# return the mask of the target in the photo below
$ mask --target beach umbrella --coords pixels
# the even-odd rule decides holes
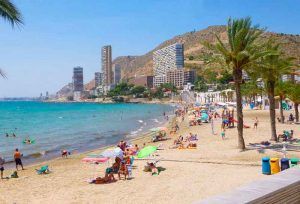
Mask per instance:
[[[151,154],[155,152],[157,149],[157,147],[155,146],[148,146],[139,151],[138,155],[136,156],[139,158],[143,158],[147,157]]]
[[[108,149],[101,153],[101,156],[110,158],[117,157],[122,158],[123,156],[123,151],[118,147],[116,148],[112,148]]]

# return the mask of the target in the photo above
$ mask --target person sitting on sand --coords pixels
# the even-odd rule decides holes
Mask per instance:
[[[191,148],[196,148],[197,146],[197,144],[193,142],[189,142],[189,143],[186,148],[188,149]]]
[[[174,145],[177,145],[182,143],[183,141],[183,136],[181,135],[180,134],[179,138],[174,140]]]
[[[294,118],[295,119],[292,113],[290,113],[288,121],[293,122],[294,122]]]
[[[101,177],[97,177],[97,178],[91,181],[91,183],[100,184],[104,184],[114,182],[115,180],[113,176],[113,174],[109,174],[102,178]]]
[[[145,168],[144,166],[144,171],[147,172],[151,172],[153,176],[154,175],[158,175],[159,173],[159,172],[156,166],[156,162],[147,162]]]
[[[111,166],[113,167],[110,167],[106,168],[105,175],[105,177],[108,177],[110,174],[112,177],[114,181],[115,179],[113,174],[119,173],[118,172],[120,167],[121,159],[118,157],[116,157],[115,159],[115,163]]]

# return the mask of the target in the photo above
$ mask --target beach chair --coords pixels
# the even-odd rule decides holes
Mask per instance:
[[[134,157],[132,156],[130,159],[130,165],[133,166],[134,161]]]
[[[35,169],[38,174],[46,174],[50,172],[49,167],[48,169],[48,165],[44,165],[46,166],[43,166],[39,169]]]

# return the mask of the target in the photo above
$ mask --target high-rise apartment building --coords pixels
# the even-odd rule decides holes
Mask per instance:
[[[166,75],[156,75],[158,76],[154,76],[153,81],[154,88],[155,87],[159,87],[161,84],[166,83]]]
[[[179,87],[177,88],[183,87],[184,83],[184,73],[183,69],[179,69],[175,70],[172,70],[167,72],[166,82],[172,84],[177,87]]]
[[[114,82],[115,85],[119,84],[121,80],[121,66],[118,64],[114,64],[113,67]]]
[[[178,69],[183,69],[184,65],[184,48],[183,44],[179,43],[176,43],[156,51],[153,54],[153,67],[155,76],[162,75],[166,75],[167,72],[170,71]]]
[[[103,85],[107,86],[111,86],[109,85],[113,84],[112,64],[112,49],[110,45],[106,45],[108,46],[103,46],[101,52],[102,70],[102,71],[104,75]]]
[[[82,92],[84,90],[83,77],[83,68],[78,66],[79,67],[74,67],[73,70],[73,92]]]
[[[97,87],[101,85],[103,85],[103,73],[99,72],[95,72],[95,87]]]

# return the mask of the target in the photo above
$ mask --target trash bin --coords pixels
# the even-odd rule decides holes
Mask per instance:
[[[262,160],[262,173],[268,175],[272,174],[271,173],[270,162],[270,158],[268,157],[263,157]]]
[[[280,172],[279,159],[277,158],[271,158],[270,161],[271,170],[271,174],[275,174],[279,172]]]
[[[296,166],[298,163],[299,159],[297,158],[292,158],[290,159],[291,163],[291,167]]]
[[[282,158],[281,161],[281,171],[285,170],[286,169],[290,168],[289,161],[289,159],[287,158]]]

